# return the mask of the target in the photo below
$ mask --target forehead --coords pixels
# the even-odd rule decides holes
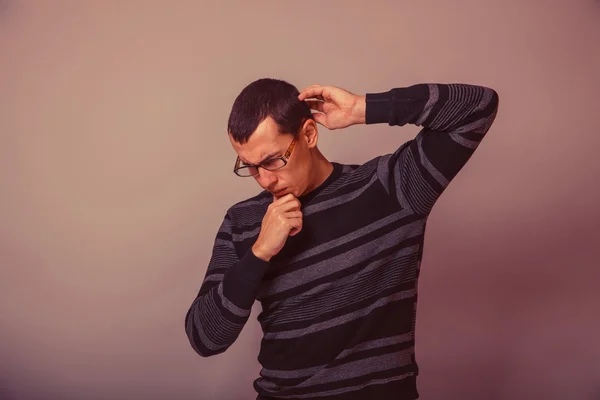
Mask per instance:
[[[269,117],[259,124],[257,128],[246,143],[242,144],[236,142],[230,137],[231,144],[242,161],[252,164],[255,164],[261,161],[267,156],[273,153],[279,153],[283,152],[291,139],[291,135],[284,135],[279,133],[276,123]]]

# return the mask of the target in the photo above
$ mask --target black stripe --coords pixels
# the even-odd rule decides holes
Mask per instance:
[[[356,273],[372,263],[389,256],[405,248],[423,243],[423,235],[419,235],[412,238],[407,239],[401,242],[397,245],[383,250],[376,255],[369,259],[334,273],[284,291],[268,296],[262,296],[258,299],[268,307],[269,302],[279,301],[296,296],[320,284],[334,281]],[[303,263],[304,267],[312,265],[303,261],[297,264]]]
[[[261,343],[261,351],[259,355],[259,361],[264,368],[276,370],[291,370],[308,368],[330,363],[344,350],[354,347],[362,343],[361,337],[367,337],[371,340],[410,333],[412,329],[412,318],[414,311],[415,297],[392,302],[373,310],[366,316],[313,333],[307,333],[299,337],[288,339],[263,339]]]
[[[414,282],[405,282],[385,289],[375,295],[333,310],[320,312],[315,318],[270,325],[269,332],[273,333],[305,328],[317,323],[324,322],[330,319],[360,311],[368,307],[377,301],[385,298],[399,292],[410,290],[415,288]]]

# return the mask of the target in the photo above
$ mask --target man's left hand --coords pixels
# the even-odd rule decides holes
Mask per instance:
[[[343,89],[334,86],[312,85],[302,90],[298,97],[301,101],[305,101],[311,109],[316,111],[313,115],[316,122],[331,130],[344,128],[356,124],[361,124],[365,123],[366,102],[366,97],[357,95]]]

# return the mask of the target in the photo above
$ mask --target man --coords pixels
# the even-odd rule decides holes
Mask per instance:
[[[300,92],[293,86],[281,80],[262,79],[249,84],[234,101],[228,125],[229,138],[238,156],[234,170],[239,176],[254,177],[264,191],[229,208],[217,234],[210,263],[198,295],[185,317],[186,332],[195,351],[206,357],[224,352],[237,338],[249,316],[255,299],[261,301],[262,311],[258,317],[264,334],[258,359],[263,367],[253,385],[260,399],[378,399],[418,399],[416,380],[418,369],[414,351],[417,286],[426,222],[436,200],[473,154],[494,120],[498,106],[498,94],[490,88],[460,84],[421,84],[361,96],[333,86],[312,85]],[[332,130],[352,125],[379,123],[400,126],[412,124],[424,127],[415,138],[401,145],[394,153],[377,157],[361,165],[347,165],[328,161],[317,148],[318,123]]]

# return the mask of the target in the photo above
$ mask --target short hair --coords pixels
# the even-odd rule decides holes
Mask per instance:
[[[280,133],[284,134],[288,133],[297,138],[301,127],[307,119],[314,119],[311,110],[305,102],[298,99],[299,92],[297,88],[286,81],[270,78],[262,78],[251,83],[244,88],[234,101],[228,121],[228,132],[236,142],[243,144],[247,142],[260,123],[264,121],[267,117],[271,117],[277,125]]]

